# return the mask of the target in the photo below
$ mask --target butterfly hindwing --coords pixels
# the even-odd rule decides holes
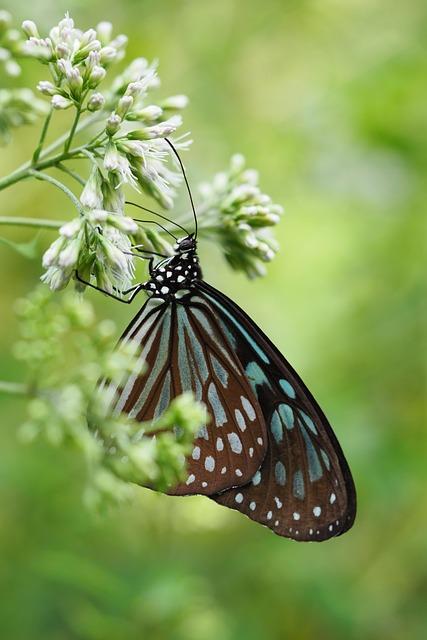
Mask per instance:
[[[224,330],[209,309],[201,310],[191,303],[192,296],[168,303],[154,298],[149,299],[122,336],[122,340],[135,340],[141,344],[141,358],[147,364],[144,373],[131,375],[118,391],[115,412],[124,412],[141,422],[154,420],[160,416],[173,399],[185,391],[192,391],[197,399],[205,402],[210,419],[200,430],[195,439],[192,452],[187,461],[187,481],[169,490],[172,495],[210,494],[247,483],[261,464],[266,452],[266,426],[256,395]]]
[[[236,510],[269,527],[277,534],[299,540],[323,540],[343,533],[353,525],[356,508],[356,494],[350,471],[340,446],[324,414],[300,378],[272,343],[246,314],[234,303],[221,293],[203,282],[198,295],[199,304],[215,310],[234,344],[237,356],[256,395],[267,426],[268,446],[266,456],[249,484],[227,490],[211,497],[219,503]]]

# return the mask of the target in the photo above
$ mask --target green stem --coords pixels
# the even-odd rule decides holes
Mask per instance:
[[[40,154],[40,159],[46,159],[42,162],[38,161],[36,165],[32,167],[32,162],[30,161],[23,164],[10,174],[0,180],[0,191],[27,177],[29,168],[42,169],[52,166],[59,161],[68,159],[79,151],[80,152],[83,146],[77,150],[69,151],[67,155],[60,154],[51,158],[47,159],[48,156],[67,141],[69,134],[67,133],[58,138]],[[79,133],[93,124],[102,117],[103,112],[99,112],[83,120],[77,125],[75,133]]]
[[[33,155],[32,164],[35,165],[42,151],[47,132],[53,113],[53,109],[51,108],[48,114],[44,123],[40,137],[39,142]]]
[[[62,163],[59,163],[56,165],[58,169],[67,174],[78,182],[81,186],[85,186],[86,182],[78,173],[70,169]]]
[[[70,133],[64,145],[64,152],[68,154],[69,148],[70,150],[71,143],[76,132],[81,113],[81,106],[76,107],[76,112],[74,120],[71,129]]]
[[[28,386],[24,384],[20,383],[16,383],[3,381],[0,381],[0,392],[23,395],[28,395]]]
[[[0,225],[19,226],[24,226],[33,228],[37,228],[56,229],[60,227],[65,224],[65,221],[55,221],[51,220],[34,218],[26,217],[4,216],[0,216]]]
[[[52,156],[45,160],[39,160],[35,166],[32,166],[28,163],[5,177],[0,179],[0,191],[30,176],[32,171],[36,171],[56,166],[63,161],[78,157],[86,147],[85,145],[71,150],[67,153],[61,153],[55,156]]]
[[[27,174],[36,178],[47,182],[55,186],[59,189],[64,192],[73,203],[76,208],[81,215],[83,212],[83,207],[78,199],[71,190],[62,183],[49,175],[40,171],[30,169]]]

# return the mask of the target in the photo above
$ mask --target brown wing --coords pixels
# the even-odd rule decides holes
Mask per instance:
[[[136,339],[142,346],[141,356],[147,365],[144,375],[131,375],[119,391],[114,411],[124,412],[142,422],[153,420],[160,416],[173,398],[186,391],[192,391],[197,399],[204,402],[211,420],[199,430],[192,452],[188,459],[188,480],[169,491],[173,495],[210,494],[247,483],[259,467],[266,453],[266,427],[255,393],[221,325],[217,322],[210,309],[200,309],[192,305],[190,296],[185,302],[160,302],[154,299],[149,300],[122,336],[122,340]]]
[[[340,446],[325,415],[299,376],[271,342],[247,315],[228,298],[203,282],[199,298],[201,307],[213,307],[234,341],[235,351],[255,392],[267,425],[268,449],[262,464],[248,485],[228,490],[212,498],[222,505],[241,511],[252,519],[269,527],[277,534],[299,540],[323,540],[344,533],[352,526],[356,511],[356,495],[351,473]]]

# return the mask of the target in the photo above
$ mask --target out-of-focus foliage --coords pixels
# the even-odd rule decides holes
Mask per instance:
[[[425,238],[426,59],[427,7],[421,0],[392,5],[384,0],[297,2],[289,0],[220,0],[216,2],[124,1],[108,7],[96,0],[90,4],[44,0],[34,8],[36,23],[47,27],[69,9],[82,25],[108,19],[129,35],[135,56],[142,42],[148,58],[160,57],[163,83],[169,92],[186,92],[191,98],[185,121],[197,142],[185,160],[192,184],[221,169],[237,149],[263,175],[262,188],[287,207],[280,238],[283,250],[270,267],[268,277],[252,284],[222,268],[214,250],[200,248],[206,279],[233,296],[263,327],[302,374],[332,421],[353,469],[359,495],[359,514],[352,532],[319,546],[286,541],[202,498],[173,499],[140,489],[134,503],[98,520],[82,509],[81,492],[86,473],[74,456],[39,443],[27,448],[18,444],[16,431],[24,412],[15,398],[1,397],[0,474],[1,636],[18,640],[241,639],[312,639],[417,640],[426,637],[427,532],[424,331],[425,275],[418,264]],[[19,379],[23,373],[10,357],[10,345],[17,337],[12,302],[33,287],[39,275],[34,265],[1,244],[2,299],[1,378]],[[63,220],[63,197],[34,182],[0,194],[3,214],[46,216],[47,209]],[[28,128],[18,133],[4,163],[5,173],[24,161],[37,142]],[[113,317],[123,327],[135,310],[93,296],[102,317]],[[27,2],[5,2],[19,20],[28,17]],[[27,62],[22,62],[21,86],[33,86],[35,79]],[[7,238],[21,242],[32,239],[32,233],[15,230]],[[47,244],[52,235],[45,231],[41,240]]]
[[[165,491],[185,477],[185,458],[191,451],[195,433],[207,420],[204,406],[194,402],[190,393],[176,398],[156,423],[142,424],[124,414],[115,415],[111,410],[117,400],[116,390],[131,373],[142,372],[144,367],[138,342],[129,341],[122,342],[115,348],[117,330],[112,320],[98,320],[90,303],[70,294],[63,296],[53,294],[46,288],[41,286],[28,297],[18,301],[16,306],[20,327],[20,338],[14,346],[15,357],[26,365],[25,382],[20,385],[28,390],[27,419],[20,427],[19,433],[23,442],[31,442],[42,435],[52,446],[67,445],[80,451],[87,469],[86,503],[99,509],[109,503],[118,503],[132,495],[130,482],[153,486]],[[154,429],[161,431],[155,439],[143,437],[145,431]],[[101,379],[107,383],[97,385]]]

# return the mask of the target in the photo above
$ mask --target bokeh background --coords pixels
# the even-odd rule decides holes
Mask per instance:
[[[261,186],[288,211],[278,231],[282,249],[266,278],[253,283],[229,272],[214,247],[200,247],[206,279],[229,294],[255,318],[297,368],[328,414],[352,467],[358,491],[359,511],[354,528],[345,536],[320,545],[296,543],[280,538],[243,517],[200,498],[174,499],[137,488],[133,502],[101,517],[88,513],[80,501],[86,475],[78,455],[39,442],[28,447],[18,443],[16,433],[25,408],[17,398],[0,396],[0,636],[8,640],[156,640],[361,639],[413,640],[427,637],[427,576],[426,425],[423,308],[426,290],[419,260],[425,244],[425,205],[427,62],[427,5],[421,0],[392,4],[386,0],[203,0],[39,1],[9,0],[2,5],[14,13],[17,23],[31,17],[44,29],[54,25],[67,9],[83,29],[107,19],[130,37],[129,57],[159,58],[164,95],[187,93],[192,101],[184,120],[195,141],[186,161],[192,185],[224,168],[233,152],[240,151],[261,174]],[[12,302],[33,288],[40,274],[40,261],[28,261],[1,244],[1,379],[19,379],[20,372],[9,351],[17,333]],[[69,216],[63,197],[45,186],[27,182],[0,194],[2,215]],[[0,153],[2,173],[24,161],[34,146],[37,130],[25,129],[15,136],[13,145]],[[90,293],[102,317],[113,317],[122,328],[136,310],[107,300]],[[21,84],[34,86],[42,69],[25,63]],[[2,230],[4,236],[23,241],[34,237],[32,231]],[[45,231],[39,238],[40,252],[53,236]]]

